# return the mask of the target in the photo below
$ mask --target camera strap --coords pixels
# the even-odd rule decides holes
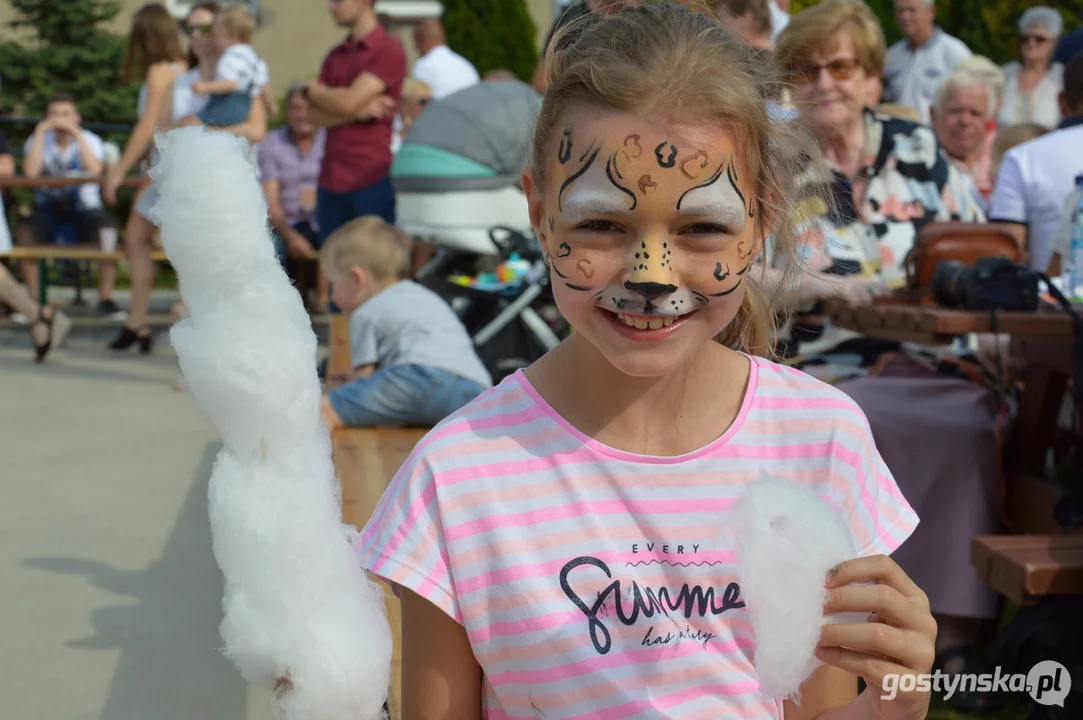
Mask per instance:
[[[1083,318],[1076,312],[1071,303],[1044,273],[1038,273],[1039,277],[1044,281],[1050,294],[1061,308],[1067,313],[1071,320],[1073,328],[1072,351],[1072,389],[1074,426],[1077,431],[1076,441],[1078,444],[1078,432],[1080,420],[1080,414],[1083,410]],[[1083,451],[1083,447],[1076,450]]]

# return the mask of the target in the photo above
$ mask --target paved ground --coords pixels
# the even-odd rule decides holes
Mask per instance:
[[[83,328],[44,366],[34,366],[25,329],[0,329],[0,561],[0,718],[63,720],[241,720],[271,718],[267,695],[249,688],[218,651],[222,580],[212,554],[206,508],[207,482],[219,444],[216,432],[186,394],[173,391],[177,361],[163,333],[152,357],[109,354],[102,348],[117,329],[113,326]]]

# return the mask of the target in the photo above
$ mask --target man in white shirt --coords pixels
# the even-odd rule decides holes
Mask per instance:
[[[885,88],[888,101],[910,106],[917,111],[925,124],[930,122],[930,109],[940,80],[956,68],[959,62],[971,56],[971,52],[962,41],[945,33],[935,25],[935,0],[895,0],[895,17],[904,38],[888,48],[885,64]]]
[[[415,43],[422,57],[414,65],[411,75],[426,84],[431,90],[433,99],[438,100],[480,82],[480,76],[472,63],[449,48],[446,43],[446,33],[439,18],[427,18],[419,23],[415,29],[414,36]]]
[[[1060,105],[1064,118],[1058,129],[1009,150],[1002,160],[994,188],[989,215],[990,221],[1002,223],[1028,251],[1031,267],[1042,272],[1049,269],[1054,250],[1054,237],[1063,220],[1066,200],[1075,188],[1075,177],[1083,172],[1083,53],[1068,65],[1064,73],[1064,89],[1060,96]]]
[[[48,103],[45,119],[39,123],[24,145],[23,173],[27,178],[83,176],[96,179],[103,175],[104,147],[100,136],[81,127],[82,118],[72,96],[58,92]],[[33,213],[16,227],[15,238],[16,245],[28,246],[50,242],[100,244],[102,231],[116,233],[115,222],[102,207],[100,187],[96,181],[83,184],[38,189]],[[104,262],[99,264],[99,313],[110,315],[117,313],[119,309],[111,298],[116,275],[116,263]],[[31,296],[38,296],[36,260],[22,262],[22,274]]]

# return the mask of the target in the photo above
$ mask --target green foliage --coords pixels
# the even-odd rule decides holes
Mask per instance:
[[[529,82],[533,74],[537,60],[535,45],[536,28],[529,14],[524,0],[442,0],[445,11],[442,19],[447,33],[449,47],[470,60],[482,75],[497,69],[509,70],[522,80]]]
[[[975,54],[986,56],[1000,65],[1018,59],[1018,19],[1027,8],[1039,4],[1058,9],[1065,21],[1065,34],[1078,27],[1083,16],[1083,0],[982,0],[937,0],[937,23],[946,32],[963,40]],[[865,0],[880,20],[889,45],[901,38],[894,19],[894,0]],[[795,12],[816,4],[820,0],[793,0],[790,11]]]
[[[125,43],[124,39],[99,27],[119,13],[120,3],[115,0],[9,0],[19,17],[10,24],[27,37],[21,40],[0,43],[0,71],[4,80],[0,97],[0,112],[22,114],[39,117],[44,113],[49,97],[56,92],[70,93],[77,98],[81,114],[86,122],[134,123],[138,87],[121,85],[119,74]]]
[[[0,74],[2,78],[0,97],[0,113],[32,118],[43,117],[50,97],[55,93],[64,92],[75,96],[85,123],[100,122],[131,124],[135,123],[138,87],[122,85],[119,74],[125,48],[125,39],[100,27],[119,13],[121,5],[117,0],[8,0],[18,16],[10,24],[20,39],[0,43]],[[33,129],[32,125],[2,127],[13,148],[20,148]],[[24,212],[33,193],[15,191],[11,193],[15,206]],[[123,144],[127,134],[103,134],[104,139]],[[127,202],[116,211],[123,217],[127,216]]]

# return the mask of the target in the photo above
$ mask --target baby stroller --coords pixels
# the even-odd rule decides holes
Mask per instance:
[[[529,85],[515,81],[479,83],[429,105],[408,132],[391,168],[391,178],[396,190],[398,223],[414,240],[436,250],[434,257],[415,278],[441,294],[455,308],[474,340],[479,355],[496,380],[532,362],[558,344],[566,329],[552,301],[546,266],[530,224],[526,197],[519,184],[519,176],[530,155],[529,137],[541,99]]]

